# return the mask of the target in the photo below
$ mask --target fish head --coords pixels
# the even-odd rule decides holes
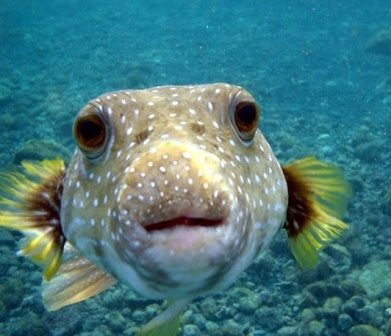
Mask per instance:
[[[78,145],[65,178],[61,219],[66,238],[85,256],[143,295],[153,298],[174,298],[204,294],[231,284],[242,270],[249,266],[256,255],[273,237],[284,220],[287,202],[286,184],[280,167],[269,146],[257,127],[260,110],[252,96],[241,87],[225,84],[192,86],[166,86],[143,90],[119,91],[103,95],[89,102],[79,113],[74,124],[74,136]]]

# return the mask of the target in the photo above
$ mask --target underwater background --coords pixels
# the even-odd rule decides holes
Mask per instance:
[[[280,232],[267,251],[228,290],[209,297],[197,299],[185,310],[179,335],[196,336],[250,335],[254,336],[275,335],[343,335],[356,336],[391,335],[391,4],[389,0],[353,1],[197,1],[158,1],[44,0],[28,1],[0,1],[0,168],[5,171],[22,160],[62,157],[68,161],[74,147],[71,129],[74,116],[88,100],[106,91],[151,87],[156,85],[225,82],[245,86],[262,105],[260,128],[282,163],[312,154],[343,167],[353,189],[346,219],[350,226],[340,239],[322,252],[320,261],[314,270],[302,271],[291,256],[285,232]],[[139,297],[126,287],[118,285],[96,297],[51,313],[45,311],[40,294],[41,270],[29,261],[16,255],[18,234],[0,230],[0,335],[79,335],[132,335],[161,310],[161,303]]]

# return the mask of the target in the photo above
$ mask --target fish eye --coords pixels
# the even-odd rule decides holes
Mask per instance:
[[[105,147],[107,135],[105,124],[101,117],[93,112],[88,114],[79,116],[74,123],[73,129],[74,137],[79,147],[84,154],[90,159],[94,159],[100,156],[103,152]]]
[[[240,138],[246,143],[251,143],[252,139],[253,139],[258,126],[259,110],[257,106],[254,102],[250,101],[243,101],[236,104],[235,108],[233,112],[233,121],[236,129]]]

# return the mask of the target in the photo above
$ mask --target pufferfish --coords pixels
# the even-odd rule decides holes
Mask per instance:
[[[266,247],[281,228],[286,229],[292,254],[303,268],[315,266],[318,252],[348,226],[341,220],[349,195],[349,187],[340,170],[336,166],[307,157],[281,167],[259,128],[260,107],[249,92],[237,85],[215,84],[187,86],[164,86],[141,90],[123,90],[104,94],[88,102],[77,115],[73,125],[73,134],[77,147],[67,168],[61,159],[22,163],[21,171],[2,175],[0,226],[24,233],[19,253],[43,266],[43,302],[48,310],[56,310],[96,295],[119,281],[143,296],[158,300],[168,300],[169,307],[144,326],[138,335],[177,335],[181,312],[192,299],[219,291],[230,286]]]

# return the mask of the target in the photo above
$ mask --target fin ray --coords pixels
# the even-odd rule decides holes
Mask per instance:
[[[85,300],[105,290],[116,283],[116,279],[96,266],[95,264],[78,254],[76,250],[67,241],[64,251],[64,260],[57,273],[50,281],[44,282],[43,299],[45,307],[50,311],[54,311],[66,306]]]

